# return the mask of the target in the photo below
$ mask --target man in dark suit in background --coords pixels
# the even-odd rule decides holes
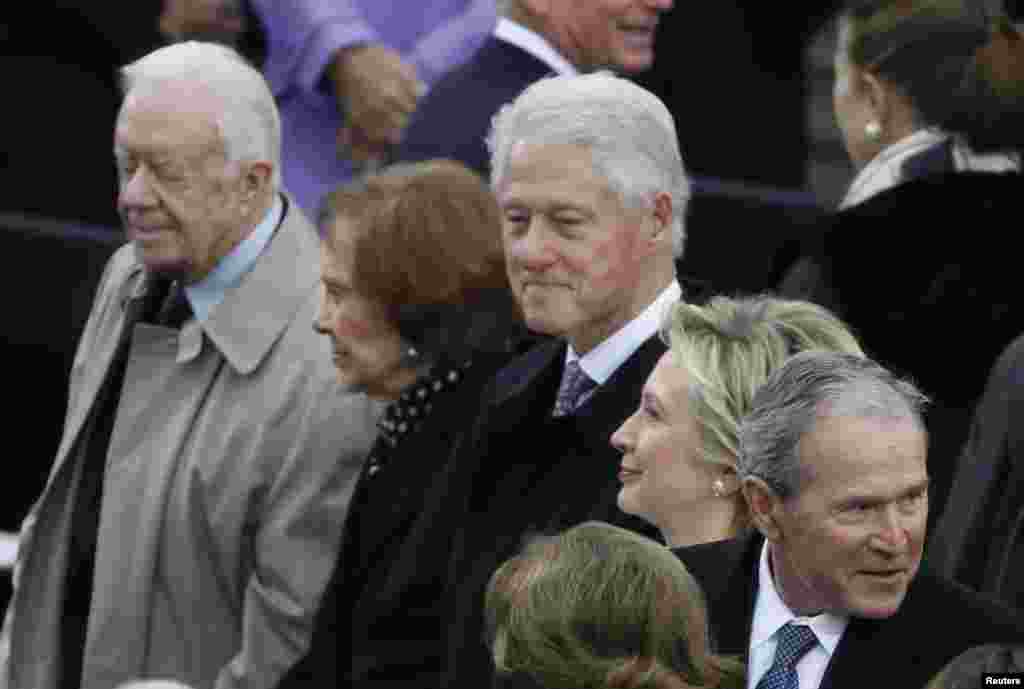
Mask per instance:
[[[569,75],[601,68],[629,74],[648,69],[654,61],[654,40],[660,14],[672,8],[672,0],[497,0],[500,17],[494,32],[469,62],[455,69],[438,82],[419,105],[396,153],[396,159],[409,162],[441,157],[457,159],[486,177],[490,171],[490,161],[484,141],[494,115],[502,105],[511,101],[528,85],[548,74]]]
[[[511,286],[530,329],[554,337],[535,347],[500,372],[482,399],[482,412],[439,483],[423,516],[423,525],[454,524],[453,544],[423,548],[424,552],[451,551],[446,602],[449,617],[444,682],[445,687],[487,687],[494,669],[483,639],[483,592],[494,568],[516,550],[526,532],[561,529],[592,518],[640,529],[645,526],[617,510],[619,454],[609,443],[610,435],[638,405],[642,385],[665,348],[657,334],[665,310],[682,295],[674,274],[673,256],[682,251],[684,210],[689,194],[671,116],[657,97],[628,81],[603,72],[584,76],[558,76],[537,82],[498,115],[490,138],[494,167],[492,182],[502,212],[506,260]]]
[[[741,427],[739,468],[745,498],[759,535],[677,550],[704,588],[720,652],[745,656],[748,664],[748,686],[806,689],[877,686],[920,687],[961,651],[984,642],[1024,642],[1024,624],[996,603],[920,568],[928,509],[927,439],[921,416],[924,399],[917,389],[869,360],[840,354],[813,352],[796,355],[759,390]]]

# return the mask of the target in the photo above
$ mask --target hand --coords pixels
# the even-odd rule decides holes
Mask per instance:
[[[398,143],[420,96],[425,88],[416,75],[414,68],[403,61],[397,52],[380,44],[364,44],[339,51],[331,71],[340,108],[346,115],[346,123],[339,133],[338,143],[341,150],[359,164],[382,160],[390,147]]]
[[[164,0],[158,27],[167,39],[176,41],[192,39],[212,41],[234,46],[246,28],[246,20],[239,0]]]

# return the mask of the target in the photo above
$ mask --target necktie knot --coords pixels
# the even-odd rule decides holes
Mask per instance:
[[[589,393],[596,387],[596,383],[591,379],[581,367],[578,358],[567,363],[558,393],[553,415],[559,417],[568,415],[575,411]]]
[[[798,679],[795,667],[802,657],[814,647],[817,642],[814,632],[808,626],[788,623],[777,632],[778,640],[772,665],[758,683],[756,689],[798,689]]]
[[[793,667],[817,642],[815,634],[808,626],[789,623],[779,631],[779,638],[774,662],[783,664],[787,667]]]

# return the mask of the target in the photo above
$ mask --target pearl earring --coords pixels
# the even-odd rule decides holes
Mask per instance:
[[[864,129],[865,135],[869,140],[876,141],[881,137],[882,131],[881,125],[876,121],[872,120],[867,123]]]
[[[726,488],[724,480],[720,478],[714,480],[712,486],[713,494],[717,497],[724,497],[726,492]]]

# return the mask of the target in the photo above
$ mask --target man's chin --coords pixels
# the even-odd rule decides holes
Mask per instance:
[[[139,261],[145,268],[151,274],[172,279],[178,279],[187,274],[189,265],[186,260],[176,257],[165,257],[149,255],[145,252],[136,247],[136,255]]]
[[[882,599],[876,599],[860,601],[850,612],[852,616],[870,619],[885,619],[891,617],[897,613],[905,597],[905,591],[903,593]]]

